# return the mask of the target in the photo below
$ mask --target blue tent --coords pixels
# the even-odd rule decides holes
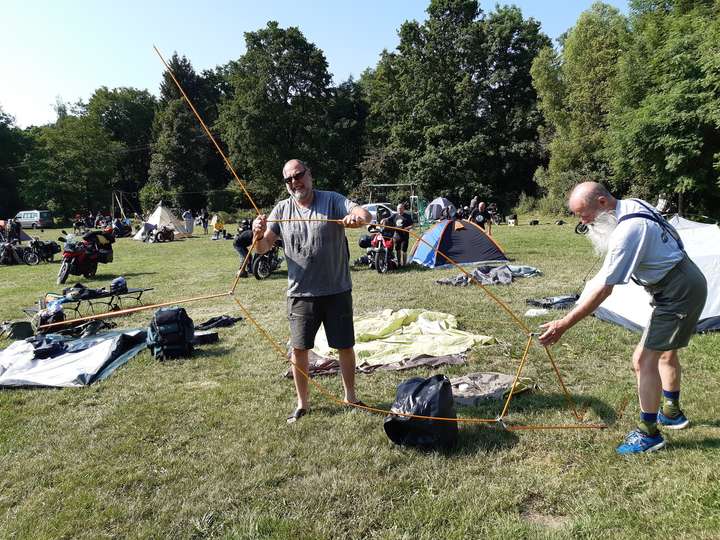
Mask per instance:
[[[458,263],[467,264],[508,261],[507,257],[497,243],[479,226],[469,221],[463,220],[443,220],[436,224],[424,233],[421,239],[417,241],[412,251],[411,261],[432,268],[437,268],[451,265],[449,261],[439,254],[437,249]]]

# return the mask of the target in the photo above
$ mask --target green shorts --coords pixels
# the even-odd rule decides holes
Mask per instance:
[[[686,347],[696,330],[696,326],[704,307],[707,295],[707,282],[699,268],[686,256],[657,283],[644,287],[652,296],[653,311],[649,322],[642,336],[640,343],[644,348],[657,351],[668,351]]]
[[[352,299],[351,290],[339,294],[317,297],[287,297],[287,311],[290,328],[292,347],[296,349],[304,349],[308,350],[314,348],[314,340],[321,323],[324,327],[329,346],[336,349],[345,349],[353,347],[355,343],[354,333]]]

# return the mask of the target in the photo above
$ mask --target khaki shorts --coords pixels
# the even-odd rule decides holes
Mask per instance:
[[[351,290],[339,294],[317,297],[287,297],[287,313],[290,326],[292,348],[311,350],[314,346],[314,340],[321,323],[324,327],[329,346],[336,349],[346,349],[355,346],[354,333],[352,299]]]
[[[650,321],[643,334],[640,343],[644,348],[657,351],[668,351],[686,347],[696,330],[696,326],[704,307],[707,295],[707,285],[705,277],[695,264],[686,256],[656,284],[644,287],[652,296],[651,304],[653,309]]]

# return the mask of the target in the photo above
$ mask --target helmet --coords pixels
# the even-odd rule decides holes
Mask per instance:
[[[111,226],[107,226],[103,228],[103,232],[106,233],[113,233],[113,227]]]
[[[244,230],[250,229],[251,225],[249,220],[247,219],[243,219],[241,222],[241,228]]]
[[[111,292],[123,292],[127,291],[127,286],[126,279],[121,276],[116,278],[111,281],[110,288]]]

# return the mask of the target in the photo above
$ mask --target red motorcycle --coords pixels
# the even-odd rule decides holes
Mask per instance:
[[[394,251],[393,230],[372,226],[367,229],[371,236],[366,235],[360,238],[359,243],[360,247],[367,248],[366,256],[371,268],[374,267],[378,273],[385,273],[398,267]]]
[[[62,231],[67,237],[59,237],[60,241],[64,243],[61,266],[58,273],[57,284],[64,284],[69,275],[81,275],[89,279],[96,275],[98,263],[110,263],[113,259],[113,251],[111,245],[115,240],[111,230],[92,231],[79,238],[72,234],[68,234]]]

